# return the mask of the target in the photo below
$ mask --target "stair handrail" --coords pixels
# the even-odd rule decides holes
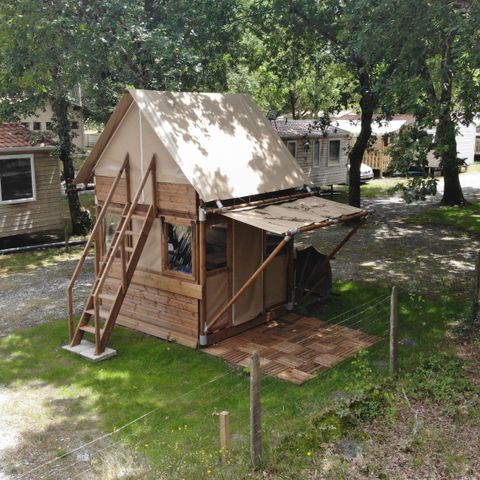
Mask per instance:
[[[107,277],[107,274],[111,267],[115,258],[115,256],[120,246],[124,240],[125,233],[128,229],[129,223],[137,206],[149,175],[152,174],[152,202],[154,209],[154,215],[156,215],[156,155],[154,154],[141,182],[124,220],[120,231],[113,247],[110,252],[109,257],[104,267],[93,295],[93,299],[95,312],[95,323],[97,346],[100,339],[98,333],[100,332],[99,323],[99,296]]]
[[[120,169],[101,208],[93,229],[88,239],[78,263],[73,273],[67,288],[68,313],[69,331],[69,338],[71,343],[74,335],[73,306],[73,288],[83,267],[91,247],[94,241],[97,241],[97,237],[104,218],[113,197],[120,182],[123,172],[126,172],[127,179],[127,184],[129,183],[128,175],[129,163],[129,154],[127,153]]]

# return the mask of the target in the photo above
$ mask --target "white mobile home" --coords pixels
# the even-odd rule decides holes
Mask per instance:
[[[321,129],[316,127],[313,120],[294,120],[281,118],[271,123],[295,159],[311,182],[318,187],[345,183],[348,175],[348,147],[351,135],[345,130],[332,126]]]

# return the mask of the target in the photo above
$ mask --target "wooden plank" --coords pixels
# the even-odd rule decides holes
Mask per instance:
[[[161,274],[161,273],[144,270],[137,268],[133,276],[132,284],[136,285],[153,287],[157,289],[182,295],[189,298],[202,299],[202,288],[201,286],[190,281],[175,278]],[[114,268],[111,269],[110,276],[116,279],[120,279],[120,273]]]

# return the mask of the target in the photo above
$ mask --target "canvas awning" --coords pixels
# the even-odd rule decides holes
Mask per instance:
[[[248,207],[221,213],[227,217],[248,224],[266,231],[282,235],[294,232],[295,233],[322,227],[356,218],[366,217],[367,212],[361,209],[333,201],[312,196],[299,199],[266,206]]]

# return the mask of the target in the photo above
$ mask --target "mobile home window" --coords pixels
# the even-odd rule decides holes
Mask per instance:
[[[293,157],[296,158],[297,150],[297,146],[296,141],[288,141],[287,143],[287,147]]]
[[[207,271],[212,271],[227,267],[227,233],[228,227],[226,223],[212,225],[206,229],[206,265]]]
[[[183,273],[191,275],[192,273],[192,227],[178,224],[165,223],[167,242],[166,268],[170,271]]]
[[[35,200],[35,185],[34,172],[33,155],[20,155],[9,157],[0,157],[0,202],[17,202]]]
[[[320,164],[320,141],[315,141],[313,144],[313,166],[319,166]]]
[[[33,122],[33,130],[37,131],[41,130],[41,122]]]
[[[328,164],[331,165],[338,165],[340,162],[340,140],[331,140],[329,143],[329,157]]]

